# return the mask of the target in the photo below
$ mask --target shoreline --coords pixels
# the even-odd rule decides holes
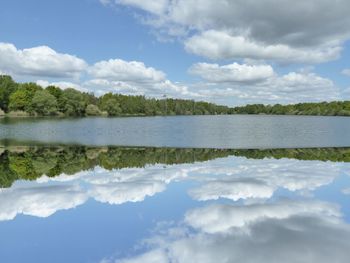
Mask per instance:
[[[184,117],[197,116],[294,116],[299,117],[297,116],[304,117],[350,117],[350,115],[324,115],[302,114],[267,114],[263,113],[251,114],[241,113],[243,114],[236,113],[238,114],[202,114],[180,115],[173,114],[165,115],[154,115],[136,114],[124,115],[108,116],[104,115],[86,116],[65,116],[55,115],[51,116],[39,115],[9,115],[11,114],[0,115],[0,119],[19,119],[24,118],[22,119],[33,118],[48,118],[61,119],[84,118],[116,118],[139,117],[175,117],[180,116]]]

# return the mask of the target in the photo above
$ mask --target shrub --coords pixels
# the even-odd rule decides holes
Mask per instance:
[[[86,115],[91,116],[98,116],[102,114],[100,110],[96,105],[90,104],[86,107],[85,113],[86,111]]]

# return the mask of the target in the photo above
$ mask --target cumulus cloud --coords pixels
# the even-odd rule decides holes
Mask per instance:
[[[100,2],[104,5],[108,5],[112,3],[112,1],[110,0],[100,0]]]
[[[249,180],[239,180],[214,180],[203,185],[197,188],[191,189],[189,193],[193,199],[201,201],[216,200],[220,198],[224,198],[236,201],[240,199],[266,199],[272,197],[275,190],[272,186],[263,183],[263,182],[253,179]]]
[[[229,1],[225,0],[213,1],[184,0],[174,1],[161,0],[150,3],[137,0],[110,1],[114,4],[128,6],[141,10],[140,16],[145,24],[149,25],[157,32],[157,36],[164,33],[169,37],[176,36],[183,42],[186,50],[191,53],[214,60],[238,60],[247,59],[271,61],[280,64],[293,63],[312,64],[325,62],[339,58],[344,44],[350,37],[350,19],[347,15],[350,7],[346,0],[341,0],[334,4],[325,0],[319,1],[313,0],[306,3],[301,1],[292,5],[286,0],[277,2],[272,0],[264,1],[243,1],[239,0]],[[341,92],[331,80],[310,72],[290,72],[283,75],[277,75],[270,65],[253,65],[233,63],[225,65],[202,63],[196,63],[189,69],[190,73],[202,78],[202,82],[190,84],[180,93],[186,98],[197,98],[217,103],[231,105],[240,105],[248,103],[283,103],[314,102],[338,100],[349,96],[347,91]],[[123,83],[115,83],[116,90],[131,90]]]
[[[175,182],[196,181],[195,187],[188,191],[190,195],[194,200],[202,201],[215,200],[219,198],[226,198],[236,201],[240,199],[251,201],[251,205],[240,207],[228,205],[218,205],[190,210],[185,217],[185,221],[190,226],[208,233],[221,232],[238,227],[248,226],[262,219],[284,219],[293,215],[313,213],[321,213],[328,216],[339,217],[339,212],[336,207],[331,207],[324,203],[311,202],[301,203],[285,201],[274,205],[256,204],[266,199],[272,198],[276,191],[283,188],[300,194],[313,191],[320,187],[331,183],[340,172],[341,167],[337,164],[329,162],[287,160],[253,160],[236,158],[220,159],[201,163],[176,165],[168,166],[165,170],[161,165],[149,166],[142,168],[131,168],[108,171],[100,167],[68,176],[64,174],[56,177],[50,177],[44,176],[33,182],[24,182],[14,184],[11,188],[0,190],[0,220],[10,220],[20,214],[42,217],[47,217],[60,210],[69,209],[82,205],[89,199],[93,199],[99,202],[118,205],[130,202],[142,202],[148,198],[166,190],[168,184]],[[256,203],[254,199],[260,199]]]
[[[241,64],[235,63],[221,66],[217,64],[201,63],[195,63],[189,70],[190,73],[199,76],[203,79],[209,82],[219,83],[224,82],[252,82],[264,80],[273,76],[274,72],[273,68],[269,65],[253,65]]]
[[[326,101],[339,99],[341,94],[344,98],[348,96],[346,91],[340,92],[331,80],[322,77],[312,72],[293,72],[280,76],[275,73],[271,65],[263,64],[242,64],[234,63],[223,65],[207,63],[197,63],[188,69],[190,73],[200,77],[202,81],[188,85],[167,80],[166,74],[162,71],[146,65],[139,61],[127,61],[120,59],[113,59],[101,61],[89,66],[82,60],[71,55],[58,53],[47,47],[40,47],[29,49],[18,50],[11,44],[0,44],[0,65],[0,72],[8,74],[38,76],[42,77],[36,82],[43,86],[54,85],[64,89],[73,88],[85,92],[93,92],[97,95],[102,95],[108,92],[121,93],[131,95],[145,95],[149,97],[161,97],[165,94],[171,97],[179,98],[205,100],[221,104],[234,105],[248,103],[291,103],[305,101]],[[85,78],[84,82],[71,81],[72,77],[77,77],[80,73],[84,73]],[[55,78],[68,78],[60,81],[51,81]],[[11,52],[1,52],[5,48]]]
[[[233,36],[226,32],[210,30],[194,36],[185,41],[185,48],[188,52],[212,59],[235,59],[240,58],[261,59],[272,60],[284,63],[296,62],[305,63],[320,63],[335,59],[339,57],[341,49],[339,46],[328,46],[315,49],[305,48],[294,48],[284,44],[262,44],[254,42],[241,36]]]
[[[131,6],[139,8],[154,14],[160,14],[164,13],[168,5],[169,0],[146,1],[138,0],[115,0],[115,3],[118,4]],[[105,1],[107,0],[103,0],[101,1]],[[110,2],[113,0],[109,0]]]
[[[350,69],[344,69],[342,72],[342,74],[349,76],[350,76]]]
[[[42,217],[47,217],[55,213],[56,211],[64,209],[70,209],[82,204],[87,200],[87,196],[82,189],[73,185],[71,186],[58,185],[50,186],[47,185],[39,187],[36,185],[31,185],[26,187],[15,187],[8,189],[1,189],[0,194],[0,220],[10,220],[16,217],[16,215],[21,214]]]
[[[191,92],[185,84],[174,83],[167,79],[165,73],[152,67],[146,66],[143,62],[137,61],[127,61],[120,59],[111,59],[107,61],[100,61],[90,66],[83,60],[68,54],[61,54],[46,46],[41,46],[27,49],[19,50],[12,44],[4,43],[0,43],[0,74],[8,74],[16,76],[20,76],[41,77],[35,82],[44,87],[51,85],[57,86],[63,89],[69,88],[73,88],[83,92],[93,92],[98,95],[102,95],[107,92],[114,92],[125,93],[131,95],[145,95],[159,97],[165,94],[176,97],[194,97],[198,95],[194,92]],[[84,82],[76,83],[71,82],[70,79],[79,77],[84,72],[86,79]],[[51,81],[56,78],[64,78],[69,80],[59,81]]]
[[[0,43],[0,70],[7,74],[46,77],[69,78],[78,76],[87,68],[87,64],[84,60],[72,55],[59,53],[47,46],[41,46],[19,50],[13,44],[5,43]]]
[[[236,228],[240,228],[251,225],[259,220],[274,219],[283,219],[288,218],[294,215],[303,215],[322,214],[329,217],[340,217],[340,213],[337,208],[327,203],[319,202],[304,202],[286,201],[275,204],[257,204],[241,206],[227,205],[217,204],[195,209],[188,212],[185,216],[185,222],[192,227],[199,229],[203,232],[212,234],[217,233],[222,233],[227,234],[231,231],[236,231]]]
[[[152,181],[146,182],[139,181],[141,182],[134,181],[136,182],[116,183],[111,183],[100,185],[96,185],[91,189],[90,193],[94,198],[96,200],[103,203],[116,204],[122,204],[126,202],[139,202],[144,200],[148,196],[152,196],[159,192],[163,192],[166,188],[166,184],[162,182]]]
[[[89,90],[83,87],[79,84],[70,82],[62,81],[54,82],[50,82],[46,80],[37,80],[36,83],[37,84],[45,88],[49,86],[55,86],[60,88],[64,90],[68,88],[72,88],[83,92],[88,92]]]
[[[343,189],[342,192],[343,194],[350,195],[350,188],[345,188],[347,189]]]
[[[287,0],[277,1],[272,0],[262,1],[221,0],[217,1],[205,0],[201,1],[195,0],[186,0],[170,1],[162,0],[154,1],[150,4],[137,0],[121,0],[114,3],[132,6],[148,12],[150,16],[144,16],[143,20],[159,32],[166,32],[170,37],[177,34],[190,37],[185,42],[186,49],[199,55],[216,59],[221,58],[260,58],[288,62],[295,62],[318,63],[336,59],[339,55],[343,44],[350,36],[350,19],[348,15],[350,8],[346,0],[340,0],[335,4],[326,0],[299,1],[291,5]]]
[[[301,194],[313,191],[320,187],[331,183],[340,172],[341,166],[335,163],[327,162],[286,160],[255,160],[233,157],[225,159],[220,159],[207,162],[168,166],[165,170],[161,165],[149,166],[145,168],[131,168],[109,171],[97,166],[91,171],[84,171],[68,176],[64,174],[56,177],[50,177],[44,176],[33,182],[22,182],[7,189],[0,189],[0,220],[10,220],[19,214],[23,214],[41,217],[47,217],[60,210],[73,208],[84,203],[90,198],[99,202],[117,205],[129,202],[141,202],[148,198],[166,190],[168,184],[173,182],[196,181],[196,186],[188,191],[193,200],[202,201],[216,200],[220,198],[226,198],[234,201],[243,200],[251,202],[265,200],[272,197],[278,189],[285,189]],[[227,217],[237,213],[250,215],[243,209],[235,210],[231,207],[215,207],[216,214],[227,211]],[[294,205],[294,203],[282,203],[283,207],[292,207],[289,211],[294,210],[298,212],[304,211],[302,206]],[[276,211],[282,208],[274,205],[270,210]],[[264,216],[271,215],[260,207],[260,213],[265,212]],[[216,218],[214,211],[204,214],[212,214]],[[201,215],[208,210],[200,210]],[[192,218],[191,213],[187,217]],[[230,209],[235,212],[229,213]]]
[[[324,185],[330,184],[337,176],[340,172],[340,166],[336,164],[321,162],[307,161],[289,160],[285,159],[281,160],[263,160],[233,159],[231,165],[227,163],[220,163],[220,165],[205,168],[197,170],[197,173],[205,175],[207,173],[211,174],[209,178],[202,178],[201,185],[189,190],[189,194],[193,199],[201,201],[216,200],[220,198],[225,198],[233,201],[255,199],[267,199],[272,197],[276,190],[283,188],[293,192],[310,192]]]
[[[87,81],[83,84],[85,88],[95,89],[95,92],[99,95],[109,92],[115,92],[133,95],[145,95],[153,97],[160,97],[166,94],[175,97],[193,97],[198,96],[195,92],[191,92],[186,85],[174,83],[167,79],[165,73],[152,67],[147,67],[143,62],[133,61],[126,61],[119,59],[110,59],[112,60],[98,62],[89,68],[88,72],[91,79]]]
[[[227,210],[215,206],[209,206],[188,212],[185,218],[184,230],[195,226],[195,232],[183,230],[183,235],[175,235],[171,227],[167,226],[153,236],[143,241],[147,246],[146,251],[132,258],[115,260],[109,262],[140,262],[149,255],[157,255],[161,262],[219,262],[241,262],[243,257],[245,262],[251,263],[268,261],[273,262],[327,262],[331,261],[342,262],[347,262],[350,245],[348,241],[350,237],[350,226],[342,220],[341,215],[337,207],[330,203],[318,202],[306,202],[278,201],[273,203],[250,206],[231,206],[225,207]],[[217,209],[222,210],[218,214]]]
[[[194,84],[197,88],[197,92],[202,95],[213,101],[229,104],[262,103],[277,103],[314,102],[336,100],[340,99],[341,95],[340,91],[333,82],[332,80],[320,76],[311,72],[291,72],[284,75],[278,75],[276,74],[262,81],[252,84],[248,83],[218,82],[214,78],[209,82]],[[209,78],[210,74],[206,77]]]
[[[99,79],[106,79],[114,81],[128,82],[135,83],[155,83],[160,82],[165,80],[165,74],[151,67],[146,67],[144,63],[136,61],[130,61],[130,62],[119,59],[110,59],[112,60],[98,62],[91,67],[90,66],[89,72],[92,77]]]
[[[124,94],[131,95],[145,95],[149,97],[154,97],[158,98],[163,96],[165,94],[172,97],[179,98],[183,98],[198,97],[199,94],[190,90],[186,85],[171,82],[170,80],[166,80],[158,82],[147,82],[143,83],[120,81],[113,81],[106,79],[91,79],[82,84],[88,89],[93,90],[98,95],[103,95],[104,93],[111,92]]]
[[[167,185],[175,180],[184,180],[187,176],[186,169],[182,170],[178,170],[175,166],[168,169],[165,175],[163,166],[154,166],[146,168],[133,168],[110,171],[97,167],[90,171],[85,171],[72,175],[68,176],[64,174],[56,177],[50,177],[44,176],[38,179],[34,182],[23,182],[19,185],[15,184],[10,188],[4,189],[0,189],[0,221],[5,220],[11,220],[20,214],[29,215],[39,217],[48,217],[61,210],[70,209],[83,204],[90,198],[102,203],[107,203],[113,205],[118,205],[129,202],[140,202],[165,190]]]
[[[168,184],[175,182],[196,181],[195,187],[189,190],[189,194],[194,200],[201,201],[216,200],[220,198],[226,198],[236,201],[241,199],[252,202],[256,199],[270,199],[278,189],[286,189],[297,194],[311,192],[322,186],[330,184],[340,172],[341,167],[337,164],[328,162],[285,160],[253,160],[233,157],[225,159],[220,159],[201,163],[176,165],[168,166],[165,170],[161,165],[149,166],[142,168],[130,168],[109,171],[97,166],[91,171],[84,171],[68,176],[64,174],[56,177],[50,177],[44,176],[33,182],[21,182],[21,184],[15,184],[10,188],[0,190],[0,220],[10,220],[19,214],[23,214],[41,217],[47,217],[60,210],[73,208],[84,203],[90,198],[99,202],[117,205],[129,202],[141,202],[148,198],[166,190]],[[250,215],[241,209],[222,208],[218,207],[216,212],[227,211],[229,217],[234,213],[228,213],[231,209],[235,213]],[[291,203],[284,203],[280,206],[292,207],[288,211],[294,210],[298,212],[304,211],[302,206]],[[265,216],[269,215],[263,206],[259,211]],[[276,211],[282,208],[274,205],[270,210]],[[203,214],[204,210],[199,212]]]

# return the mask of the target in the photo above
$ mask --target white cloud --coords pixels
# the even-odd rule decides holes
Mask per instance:
[[[88,92],[89,90],[83,87],[79,84],[70,82],[62,81],[54,82],[50,82],[46,80],[37,80],[36,83],[37,84],[45,88],[49,86],[55,86],[60,88],[63,90],[67,89],[68,88],[72,88],[78,90],[82,92]]]
[[[306,73],[291,72],[281,76],[275,75],[257,83],[231,83],[215,82],[215,78],[209,83],[201,83],[195,84],[193,88],[198,87],[197,92],[208,99],[216,102],[234,105],[234,104],[259,103],[283,103],[312,102],[337,100],[341,98],[341,94],[340,91],[330,79],[324,78],[314,73]]]
[[[84,92],[92,92],[99,96],[107,92],[121,93],[131,95],[142,95],[160,98],[165,94],[170,97],[190,99],[208,100],[215,103],[234,105],[249,103],[291,103],[305,101],[326,101],[339,99],[341,94],[344,98],[348,96],[346,91],[340,93],[332,81],[310,72],[291,72],[282,76],[278,76],[270,65],[252,63],[242,64],[234,63],[223,65],[204,63],[197,63],[190,68],[189,72],[202,78],[204,82],[194,83],[189,85],[173,82],[167,79],[165,73],[152,67],[147,66],[141,61],[127,61],[119,59],[112,59],[98,62],[89,66],[82,60],[67,54],[60,54],[47,47],[18,50],[11,44],[0,44],[0,57],[5,59],[0,62],[0,70],[8,74],[14,74],[15,78],[20,75],[30,74],[32,79],[36,75],[42,77],[36,82],[43,86],[54,85],[64,89],[71,87]],[[71,82],[72,77],[77,77],[80,73],[84,73],[85,78],[84,82]],[[12,51],[6,54],[1,52],[4,47]],[[55,77],[67,79],[60,81],[54,81]],[[6,72],[2,67],[6,66]]]
[[[272,159],[268,160],[252,160],[241,158],[231,160],[231,166],[229,162],[221,163],[212,167],[207,167],[197,170],[197,173],[204,175],[209,172],[210,177],[201,179],[202,184],[189,190],[189,194],[193,199],[201,201],[216,200],[220,198],[224,198],[236,201],[240,200],[263,199],[271,198],[277,190],[283,188],[293,192],[310,192],[324,185],[329,185],[340,172],[340,166],[336,164],[330,163],[309,161],[287,160],[289,159],[276,160]]]
[[[87,191],[89,197],[93,198],[99,202],[113,204],[122,204],[128,202],[141,202],[147,197],[153,196],[157,193],[162,192],[166,189],[166,185],[175,179],[183,176],[175,170],[169,172],[169,178],[165,178],[161,167],[155,166],[157,167],[149,167],[148,169],[136,168],[131,168],[112,171],[107,171],[101,168],[95,168],[94,172],[85,174],[86,175],[79,179],[89,186]],[[60,178],[54,178],[50,179],[55,181]]]
[[[197,188],[189,190],[189,193],[192,198],[199,201],[216,200],[220,198],[224,198],[229,199],[235,201],[242,199],[266,199],[272,197],[275,190],[273,186],[268,185],[253,179],[251,180],[235,180],[230,181],[225,179],[223,180],[216,180],[207,183]]]
[[[274,94],[281,97],[286,96],[291,96],[289,99],[304,101],[334,100],[339,98],[339,91],[334,84],[330,79],[324,78],[314,73],[301,73],[291,72],[287,74],[275,79],[270,79],[266,84],[266,88],[271,87],[269,88],[274,89]]]
[[[343,189],[342,192],[343,194],[350,195],[350,188],[345,188],[347,189]]]
[[[16,215],[21,214],[42,217],[47,217],[55,213],[56,211],[64,209],[70,209],[82,204],[87,200],[87,195],[79,188],[73,185],[71,186],[61,186],[63,185],[50,186],[46,185],[41,187],[31,185],[26,187],[14,187],[7,189],[1,189],[0,194],[0,221],[5,220],[10,220],[16,217]]]
[[[275,204],[257,204],[241,206],[214,204],[216,205],[207,206],[203,208],[197,208],[186,213],[185,218],[185,222],[193,228],[199,229],[203,232],[212,234],[219,233],[229,234],[231,230],[236,232],[236,228],[248,227],[257,221],[269,219],[283,219],[295,216],[318,214],[323,215],[326,217],[340,217],[341,215],[337,207],[335,207],[327,203],[319,202],[302,202],[286,201]]]
[[[256,199],[267,199],[272,197],[278,189],[286,189],[301,194],[313,191],[320,187],[331,183],[340,172],[341,165],[329,162],[286,160],[252,160],[243,158],[232,157],[193,164],[172,165],[164,169],[162,165],[147,166],[143,168],[128,168],[109,171],[97,166],[92,170],[84,171],[68,176],[64,174],[56,177],[42,177],[33,182],[24,182],[16,183],[10,188],[0,190],[0,220],[11,220],[18,214],[23,214],[42,217],[47,217],[60,210],[72,208],[82,204],[91,198],[99,202],[114,204],[123,204],[129,202],[139,202],[166,190],[168,184],[175,182],[196,181],[196,186],[189,190],[190,196],[195,200],[204,201],[225,198],[235,201],[241,199],[252,202]],[[295,207],[291,204],[292,208],[299,212],[302,208]]]
[[[89,89],[94,89],[98,95],[108,92],[114,92],[132,95],[146,95],[150,97],[160,97],[166,94],[169,96],[180,98],[197,96],[197,93],[189,91],[187,86],[185,85],[174,83],[167,79],[164,72],[157,70],[152,67],[147,67],[143,62],[135,61],[126,61],[119,59],[110,59],[112,60],[98,62],[89,68],[88,72],[91,78],[82,85]]]
[[[312,63],[320,63],[336,59],[339,57],[341,49],[339,46],[329,46],[317,48],[294,48],[284,44],[260,44],[241,36],[233,36],[226,32],[210,30],[194,36],[185,41],[185,49],[191,53],[212,59],[235,59],[240,58],[263,59],[278,61],[285,63],[289,62]]]
[[[165,73],[152,67],[147,67],[143,62],[135,61],[126,61],[119,59],[111,59],[107,61],[100,61],[90,66],[84,61],[74,56],[66,54],[61,54],[46,46],[42,46],[28,49],[19,50],[12,44],[0,43],[0,74],[10,74],[23,79],[23,75],[34,77],[42,77],[35,82],[44,87],[51,85],[59,87],[63,89],[69,88],[73,88],[83,92],[93,92],[98,95],[102,95],[107,92],[114,92],[123,93],[131,95],[143,95],[159,97],[166,93],[169,96],[185,98],[183,97],[197,96],[197,94],[188,90],[187,86],[171,82],[166,77]],[[82,73],[86,73],[86,80],[81,83],[74,83],[68,80],[77,77]],[[56,78],[64,78],[69,81],[51,81]]]
[[[86,69],[87,65],[85,61],[75,56],[67,54],[58,53],[54,50],[46,46],[40,46],[21,50],[16,48],[13,44],[5,43],[0,43],[0,70],[8,74],[46,77],[67,78],[76,77]]]
[[[115,0],[115,3],[125,5],[136,7],[154,14],[161,14],[165,12],[168,5],[169,0],[146,1],[140,0],[139,0]],[[107,0],[103,0],[101,1],[105,1]],[[108,0],[110,1],[112,0]]]
[[[155,195],[157,193],[162,192],[166,189],[166,184],[162,182],[152,181],[144,182],[140,181],[130,182],[110,183],[101,185],[97,185],[92,188],[90,192],[94,199],[98,201],[103,203],[116,204],[122,204],[126,202],[141,202],[147,197]]]
[[[145,168],[129,168],[118,170],[109,171],[97,166],[93,170],[87,171],[83,171],[73,175],[68,176],[64,174],[56,177],[50,177],[44,176],[32,182],[27,181],[17,182],[9,188],[4,189],[0,189],[0,221],[7,220],[11,220],[20,214],[29,215],[39,217],[48,217],[61,210],[73,208],[84,203],[90,198],[99,202],[117,205],[129,202],[140,202],[165,190],[167,185],[175,180],[184,180],[187,176],[186,170],[178,170],[178,166],[170,167],[165,174],[163,166],[154,166]]]
[[[104,5],[108,5],[112,3],[112,1],[110,0],[100,0],[100,2]]]
[[[175,235],[171,227],[167,226],[142,242],[148,247],[142,247],[142,254],[128,260],[132,262],[143,262],[144,256],[153,254],[162,255],[159,262],[203,262],[207,263],[222,262],[242,262],[242,258],[249,263],[263,262],[267,261],[272,263],[283,262],[299,262],[303,263],[312,262],[347,262],[350,245],[348,241],[350,237],[350,226],[342,220],[338,208],[332,204],[320,202],[303,202],[279,201],[275,203],[250,206],[227,206],[228,211],[224,210],[218,213],[215,206],[206,207],[196,210],[197,214],[193,214],[191,220],[185,219],[186,224],[182,235]],[[185,231],[194,224],[199,226],[196,231]],[[125,262],[121,258],[112,262]]]
[[[350,76],[350,69],[344,69],[342,72],[342,74],[349,76]]]
[[[221,66],[217,64],[201,63],[196,63],[188,70],[192,74],[197,75],[209,82],[221,83],[222,82],[252,82],[264,80],[273,76],[274,72],[273,68],[269,65],[253,65],[241,64],[235,63]]]
[[[207,57],[216,58],[260,58],[285,62],[295,62],[318,63],[336,59],[339,55],[344,42],[350,37],[350,19],[348,15],[350,8],[347,0],[340,0],[335,4],[327,0],[321,0],[299,1],[291,5],[288,0],[276,1],[272,0],[262,1],[220,0],[216,1],[206,0],[184,0],[170,1],[160,0],[156,1],[122,0],[114,3],[127,5],[141,9],[149,13],[142,18],[145,23],[152,26],[159,33],[165,33],[169,36],[179,35],[183,38],[190,37],[185,43],[188,50],[194,53]]]
[[[195,92],[193,92],[185,85],[174,83],[168,80],[157,82],[134,83],[123,81],[112,81],[105,79],[91,79],[82,85],[88,89],[93,90],[97,95],[101,95],[105,93],[110,92],[125,94],[130,95],[145,95],[148,97],[153,97],[160,98],[165,94],[170,97],[177,98],[184,98],[195,97],[199,95]]]
[[[127,82],[132,83],[157,83],[165,80],[165,74],[151,67],[146,67],[144,63],[136,61],[130,61],[130,62],[119,59],[110,59],[112,60],[98,62],[92,66],[89,70],[89,74],[93,77],[99,79],[105,79],[113,81]]]

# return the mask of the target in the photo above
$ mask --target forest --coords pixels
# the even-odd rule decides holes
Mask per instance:
[[[229,111],[233,114],[255,114],[278,115],[302,115],[325,116],[350,116],[350,101],[333,101],[331,102],[307,103],[290,104],[286,105],[277,104],[273,105],[255,104],[251,104],[244,106],[239,107],[235,107]]]
[[[0,116],[20,117],[31,116],[70,116],[74,117],[91,116],[145,116],[168,115],[205,115],[228,114],[255,114],[278,115],[303,115],[326,116],[350,116],[350,101],[341,101],[289,104],[285,105],[277,104],[273,105],[255,104],[249,104],[245,106],[233,107],[218,105],[207,102],[181,99],[165,98],[161,99],[149,98],[139,95],[126,95],[111,93],[104,94],[103,96],[97,97],[93,93],[81,92],[73,88],[61,89],[55,86],[49,86],[44,88],[34,83],[18,83],[13,80],[11,76],[5,75],[0,75]]]
[[[196,102],[192,100],[188,100],[167,98],[161,99],[147,98],[144,96],[136,96],[108,93],[98,98],[92,93],[81,92],[72,88],[65,89],[63,90],[55,86],[49,86],[44,88],[34,83],[16,83],[10,76],[4,75],[0,75],[0,115],[6,115],[14,117],[19,116],[86,116],[143,116],[166,115],[193,115],[216,114],[229,114],[230,108],[226,106],[221,106],[206,102]]]
[[[189,163],[204,161],[222,157],[226,157],[230,154],[230,150],[220,149],[187,149],[165,148],[141,148],[113,147],[104,147],[68,146],[54,146],[50,147],[38,146],[33,147],[25,146],[10,146],[12,147],[0,148],[0,188],[10,187],[15,180],[34,180],[44,175],[51,177],[59,176],[60,174],[73,175],[81,171],[86,171],[98,166],[108,170],[127,168],[141,168],[147,165],[163,164],[166,165]]]
[[[0,147],[0,188],[9,188],[16,180],[34,180],[44,175],[51,177],[62,175],[60,174],[73,175],[79,172],[90,170],[97,166],[102,167],[107,170],[127,168],[142,168],[148,165],[153,165],[157,164],[168,165],[199,162],[232,156],[243,157],[250,159],[260,159],[269,158],[278,159],[285,158],[301,160],[310,160],[344,162],[350,162],[350,148],[344,148],[281,149],[248,150],[222,149],[186,149],[176,148],[110,147],[65,146],[16,146]]]

